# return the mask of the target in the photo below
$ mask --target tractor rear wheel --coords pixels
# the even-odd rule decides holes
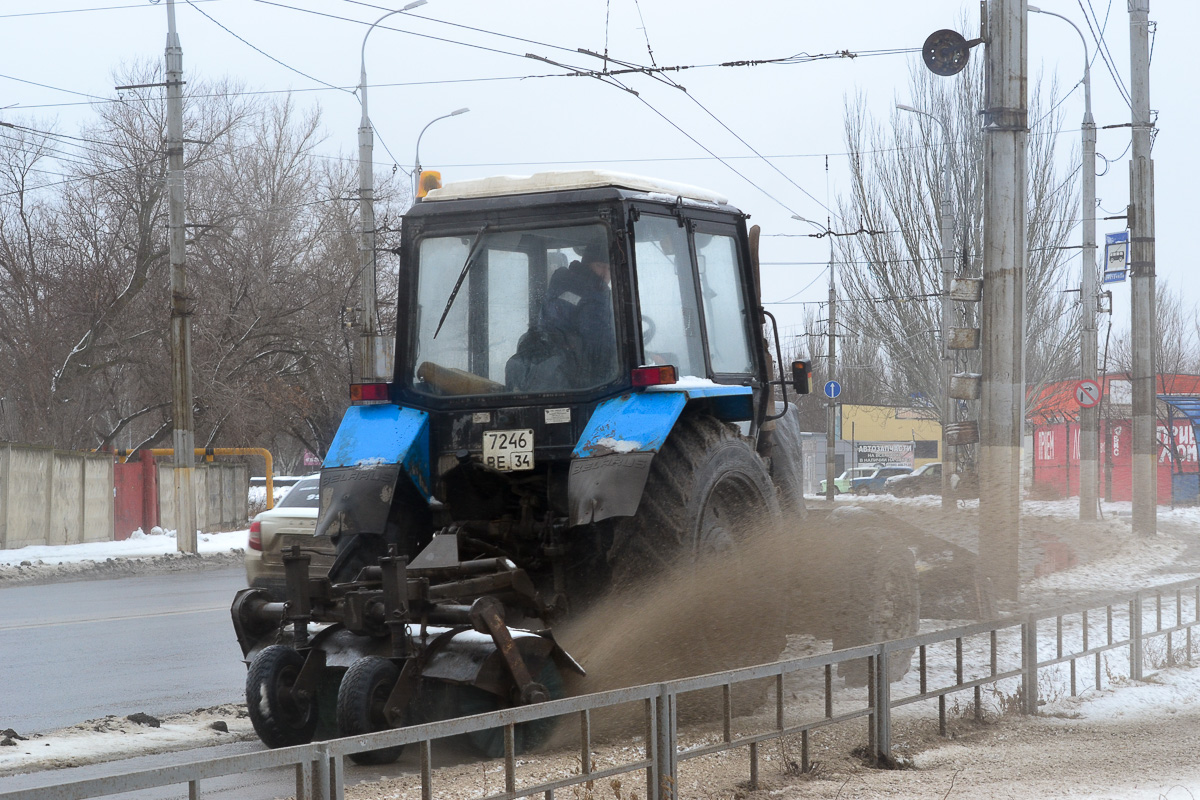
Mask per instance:
[[[337,727],[339,736],[351,736],[391,729],[385,712],[386,703],[399,677],[400,670],[391,660],[376,656],[369,656],[356,660],[347,671],[341,682],[337,698]],[[399,758],[403,746],[398,746],[351,754],[350,759],[361,765],[392,763]]]
[[[636,515],[622,520],[615,527],[609,558],[616,587],[636,586],[642,579],[661,576],[676,566],[695,564],[705,557],[733,555],[758,525],[778,519],[779,505],[767,468],[751,446],[731,426],[710,417],[697,415],[681,419],[653,463]]]
[[[664,636],[676,637],[670,649],[687,657],[661,666],[661,673],[646,678],[656,680],[763,663],[778,659],[785,644],[786,622],[781,604],[766,599],[771,590],[764,582],[750,546],[756,534],[778,522],[780,513],[775,488],[764,462],[734,427],[708,416],[694,415],[682,418],[654,460],[636,515],[617,522],[609,555],[614,587],[625,592],[648,593],[650,606],[658,604],[651,594],[669,582],[670,602],[686,607],[689,619],[655,619]],[[762,699],[763,692],[752,692],[756,697],[738,704],[743,712]],[[745,625],[744,609],[755,608],[755,625]]]
[[[313,738],[318,720],[317,704],[310,698],[301,697],[294,691],[295,683],[304,664],[304,657],[293,648],[283,645],[272,645],[259,652],[250,664],[246,682],[246,695],[248,711],[254,729],[264,744],[271,748],[276,748],[309,743]]]

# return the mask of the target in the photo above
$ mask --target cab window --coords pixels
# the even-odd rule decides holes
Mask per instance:
[[[635,258],[637,273],[637,289],[644,359],[645,364],[674,365],[679,376],[706,377],[701,340],[695,285],[686,231],[679,224],[676,218],[642,214],[635,224]]]
[[[749,331],[749,314],[739,269],[737,240],[733,236],[697,232],[694,236],[696,246],[697,268],[703,305],[710,362],[715,374],[747,374],[753,371],[748,335]]]

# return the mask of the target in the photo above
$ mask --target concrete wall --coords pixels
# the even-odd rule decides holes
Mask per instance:
[[[0,549],[14,549],[32,545],[57,545],[112,540],[114,535],[113,479],[112,456],[108,454],[68,452],[30,446],[6,444],[0,446]]]
[[[198,528],[202,531],[237,528],[245,525],[247,521],[247,503],[249,484],[249,467],[244,464],[214,462],[197,466],[193,471],[194,488],[198,502],[196,514]],[[170,462],[158,463],[159,511],[160,526],[170,530],[176,529],[176,517],[174,501],[174,468]]]

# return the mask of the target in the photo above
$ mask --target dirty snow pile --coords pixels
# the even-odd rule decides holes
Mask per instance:
[[[0,776],[52,769],[75,767],[162,752],[189,749],[256,739],[244,705],[228,704],[159,719],[143,713],[137,713],[122,717],[111,715],[48,733],[24,736],[10,729],[0,731]]]
[[[148,534],[139,529],[126,540],[68,545],[38,545],[8,550],[0,549],[0,586],[103,576],[119,576],[233,565],[241,562],[248,538],[248,529],[198,534],[198,555],[178,553],[175,531],[155,527]]]

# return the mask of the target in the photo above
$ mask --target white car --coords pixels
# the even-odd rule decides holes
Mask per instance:
[[[257,515],[250,524],[248,545],[245,552],[245,562],[248,586],[269,590],[278,600],[284,597],[285,577],[282,553],[296,544],[311,558],[310,573],[314,577],[324,575],[333,561],[335,552],[332,542],[326,537],[315,537],[315,530],[319,507],[319,475],[315,474],[300,479],[274,507]]]

